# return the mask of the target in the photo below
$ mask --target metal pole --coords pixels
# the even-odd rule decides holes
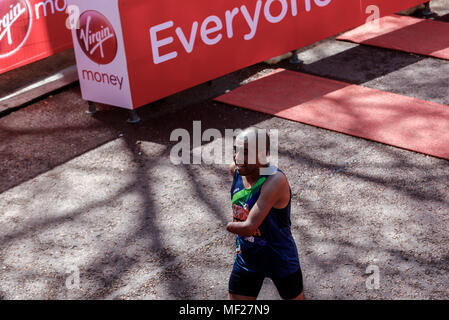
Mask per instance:
[[[91,101],[88,101],[88,111],[86,111],[86,113],[92,115],[98,112],[98,108],[97,110],[95,103]]]
[[[292,53],[292,56],[289,61],[290,64],[294,64],[300,66],[304,64],[304,61],[298,58],[298,56],[296,52],[296,50],[294,50],[290,53]]]
[[[425,8],[422,13],[422,14],[424,18],[428,18],[432,16],[433,14],[433,13],[430,7],[430,1],[425,3]]]
[[[138,115],[136,110],[130,110],[129,114],[130,116],[127,121],[128,123],[133,124],[139,123],[141,120],[141,119]]]

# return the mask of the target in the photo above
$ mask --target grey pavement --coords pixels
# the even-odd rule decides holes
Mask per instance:
[[[78,86],[74,85],[0,118],[0,299],[226,299],[228,278],[233,264],[234,236],[226,232],[225,226],[232,216],[229,195],[231,179],[225,165],[175,165],[170,161],[171,133],[175,128],[184,128],[191,132],[193,121],[200,119],[203,131],[212,127],[219,130],[245,128],[252,125],[279,130],[279,166],[286,173],[292,188],[292,231],[297,243],[303,271],[306,297],[310,299],[449,299],[449,161],[214,102],[212,98],[280,67],[296,70],[285,61],[276,66],[256,65],[180,93],[139,109],[142,123],[133,126],[125,123],[126,111],[105,106],[93,117],[85,115],[87,104],[81,100]],[[449,61],[336,41],[331,38],[299,51],[299,57],[306,62],[300,71],[449,105]],[[379,268],[379,288],[368,288],[369,276],[366,271],[371,265]],[[279,299],[274,286],[267,280],[260,295],[260,299]],[[435,1],[434,10],[444,18],[449,12],[443,1]]]

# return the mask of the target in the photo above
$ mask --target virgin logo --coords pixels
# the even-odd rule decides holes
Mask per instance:
[[[117,53],[117,40],[115,32],[111,24],[104,15],[95,10],[91,10],[83,13],[80,17],[80,27],[76,32],[79,45],[85,54],[93,61],[99,64],[107,64],[113,61]]]
[[[31,29],[32,19],[31,9],[27,0],[4,0],[0,2],[0,58],[2,58],[13,54],[22,47],[22,46],[27,39]]]

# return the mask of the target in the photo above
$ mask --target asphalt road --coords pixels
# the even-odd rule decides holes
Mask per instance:
[[[424,155],[214,102],[212,98],[280,67],[295,69],[285,61],[274,67],[259,64],[138,109],[143,122],[137,125],[126,124],[127,111],[105,106],[93,117],[85,114],[88,105],[80,98],[79,86],[71,86],[0,118],[0,299],[226,299],[228,278],[233,262],[234,237],[223,228],[231,218],[229,191],[231,180],[225,165],[173,165],[169,153],[175,142],[170,141],[171,132],[180,127],[192,132],[193,121],[201,121],[202,129],[215,128],[219,130],[243,128],[253,125],[280,131],[279,165],[288,176],[293,193],[292,228],[300,256],[307,299],[449,299],[449,269],[449,161]],[[300,71],[449,105],[449,62],[405,53],[335,41],[332,37],[298,52],[305,64]],[[434,1],[433,7],[440,20],[449,22],[449,6],[446,1]],[[369,265],[379,269],[379,288],[371,290],[366,286]],[[279,299],[274,287],[268,279],[259,297],[263,299]]]

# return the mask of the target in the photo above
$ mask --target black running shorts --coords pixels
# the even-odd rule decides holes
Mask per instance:
[[[245,272],[233,270],[229,280],[229,293],[251,297],[256,297],[258,296],[265,278],[265,275],[249,272]],[[277,289],[282,299],[290,300],[295,298],[301,294],[303,290],[303,281],[301,267],[295,273],[283,278],[271,278]]]

